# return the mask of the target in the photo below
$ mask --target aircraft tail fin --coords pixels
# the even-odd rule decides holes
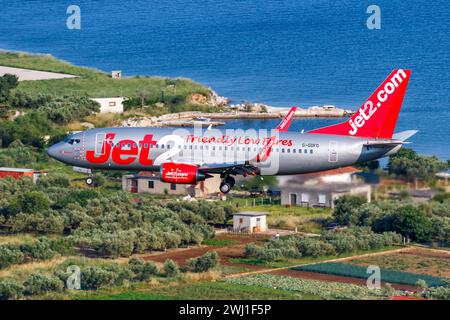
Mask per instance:
[[[411,70],[395,69],[372,94],[360,108],[348,121],[334,125],[309,131],[309,133],[328,134],[376,138],[391,139],[393,135],[396,124],[411,73]]]

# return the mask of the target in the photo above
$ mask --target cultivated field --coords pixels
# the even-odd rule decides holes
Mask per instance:
[[[414,248],[414,249],[391,254],[351,259],[347,261],[349,263],[362,266],[373,265],[377,265],[383,268],[400,271],[444,277],[450,278],[450,253],[449,251]]]

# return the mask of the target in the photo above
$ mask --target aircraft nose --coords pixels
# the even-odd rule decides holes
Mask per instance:
[[[51,157],[55,159],[58,159],[59,152],[59,148],[58,144],[56,144],[52,146],[47,149],[47,154]]]

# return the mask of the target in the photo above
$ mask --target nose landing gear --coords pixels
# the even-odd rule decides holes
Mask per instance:
[[[91,176],[90,176],[85,179],[85,183],[89,186],[93,185],[94,181],[93,177]]]
[[[222,181],[219,188],[221,192],[225,194],[229,192],[233,187],[235,184],[235,180],[233,177],[229,176],[225,176]]]

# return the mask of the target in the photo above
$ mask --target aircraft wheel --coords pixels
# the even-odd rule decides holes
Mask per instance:
[[[235,179],[231,177],[227,176],[222,182],[220,186],[220,191],[225,194],[229,192],[233,187],[235,183]]]
[[[86,184],[90,186],[93,184],[93,178],[91,177],[89,177],[85,179]]]

